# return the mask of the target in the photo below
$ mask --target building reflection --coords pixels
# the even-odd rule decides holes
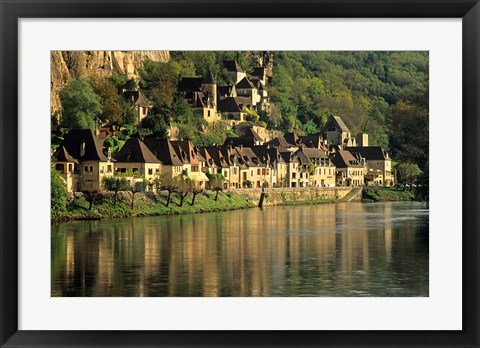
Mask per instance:
[[[428,294],[428,234],[422,233],[428,226],[428,213],[412,220],[393,204],[372,204],[351,203],[297,207],[274,207],[208,214],[144,218],[54,225],[52,235],[52,296],[338,296],[357,296],[361,295],[394,296],[390,289],[402,289],[396,296]]]

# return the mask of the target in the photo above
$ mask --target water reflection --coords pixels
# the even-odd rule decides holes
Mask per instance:
[[[68,223],[52,226],[52,296],[428,296],[428,212],[419,203],[389,203],[373,204],[349,203],[290,207],[273,207],[207,214]]]

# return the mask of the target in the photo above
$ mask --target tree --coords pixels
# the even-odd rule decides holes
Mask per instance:
[[[159,193],[160,195],[160,191],[167,191],[168,194],[167,199],[165,205],[167,207],[169,206],[171,198],[171,195],[177,190],[178,186],[178,181],[174,178],[171,177],[171,175],[163,173],[160,177],[160,178],[154,180],[154,183],[156,187],[158,195]]]
[[[219,174],[210,174],[209,177],[209,182],[208,182],[210,189],[216,192],[215,199],[213,200],[217,201],[219,193],[223,191],[223,187],[224,179],[223,175]]]
[[[310,119],[303,125],[303,129],[306,134],[317,134],[319,131],[319,129],[313,120]]]
[[[62,118],[61,123],[64,128],[75,129],[91,129],[93,132],[96,128],[96,123],[98,118],[102,111],[102,109],[99,96],[94,91],[88,81],[84,78],[77,79],[71,79],[59,93],[60,99],[62,106]]]
[[[167,137],[167,133],[168,125],[163,116],[158,114],[150,114],[152,115],[148,115],[142,120],[141,125],[142,128],[149,129],[152,133],[154,135],[160,138],[165,138]]]
[[[192,180],[189,178],[185,178],[177,177],[177,188],[176,192],[180,198],[180,202],[176,205],[181,206],[182,206],[185,198],[191,191],[194,185]]]
[[[128,190],[130,193],[132,197],[131,206],[132,210],[134,208],[134,204],[135,194],[139,193],[144,191],[147,185],[147,182],[144,180],[140,181],[138,181],[133,183],[129,185]]]
[[[67,192],[66,185],[64,181],[61,177],[59,172],[52,167],[51,170],[51,210],[52,214],[56,214],[62,212],[66,210],[66,206]]]
[[[106,190],[114,193],[114,206],[116,206],[118,192],[122,191],[126,191],[130,189],[130,185],[129,181],[125,178],[124,177],[120,178],[110,177],[104,177],[103,180],[103,184]]]
[[[192,207],[195,203],[195,200],[196,196],[204,191],[202,188],[196,187],[194,186],[191,191],[192,193],[192,199],[190,204]]]
[[[114,124],[118,125],[123,124],[124,119],[123,118],[124,111],[122,107],[123,102],[122,98],[118,93],[117,89],[113,82],[109,79],[104,77],[90,77],[90,83],[95,93],[100,97],[100,101],[102,110],[99,115],[99,119],[105,124]]]
[[[94,202],[95,198],[98,196],[99,192],[98,190],[84,190],[86,191],[82,191],[82,193],[86,194],[88,202],[89,202],[89,206],[88,210],[90,210],[91,212]]]
[[[148,98],[156,105],[154,105],[158,110],[165,107],[169,108],[172,107],[177,89],[178,79],[178,71],[176,71],[175,66],[170,63],[156,62],[150,60],[146,60],[139,72],[140,74],[140,88],[146,92]]]
[[[406,184],[410,184],[413,190],[413,185],[412,185],[422,173],[422,172],[417,164],[409,162],[401,162],[403,163],[399,163],[396,167],[397,173],[397,178],[398,182],[404,183],[404,191],[406,187]]]

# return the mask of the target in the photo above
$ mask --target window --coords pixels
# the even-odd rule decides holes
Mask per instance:
[[[295,179],[296,177],[296,173],[292,173],[292,178]]]
[[[234,171],[235,176],[237,173],[237,168],[235,166]]]
[[[64,165],[59,163],[60,164],[56,164],[55,167],[56,170],[62,172],[63,174],[64,169]]]
[[[107,172],[110,173],[112,172],[112,165],[108,165],[107,168]]]
[[[224,173],[224,177],[228,177],[228,171],[225,170]]]
[[[101,166],[100,171],[100,173],[104,173],[104,166]]]
[[[211,111],[209,109],[208,111],[208,117],[212,116],[211,115]]]
[[[253,178],[254,173],[253,169],[252,171],[251,169],[251,175]]]
[[[148,175],[153,175],[153,168],[149,168],[148,171]]]
[[[261,175],[261,171],[259,167],[257,170],[257,175]]]

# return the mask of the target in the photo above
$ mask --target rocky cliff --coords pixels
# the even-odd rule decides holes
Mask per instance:
[[[170,51],[51,51],[51,113],[58,113],[61,109],[58,93],[67,81],[73,77],[88,76],[109,76],[115,73],[125,74],[130,78],[138,79],[138,70],[141,66],[143,61],[148,58],[154,61],[168,62],[170,58]]]

